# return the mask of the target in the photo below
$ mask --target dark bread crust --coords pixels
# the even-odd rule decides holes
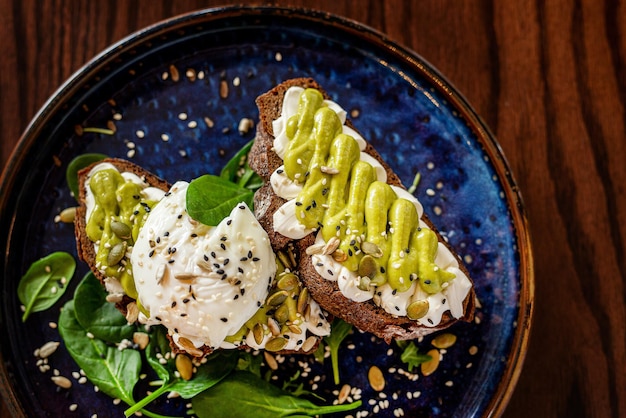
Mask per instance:
[[[312,296],[324,310],[354,325],[363,331],[369,332],[389,342],[393,339],[405,340],[417,338],[448,327],[458,321],[445,311],[439,326],[427,327],[406,317],[397,317],[388,313],[371,302],[359,303],[346,298],[340,291],[336,282],[329,281],[319,276],[312,263],[312,259],[304,250],[314,243],[314,233],[300,240],[295,240],[294,245],[299,254],[299,265],[297,269],[300,277]],[[330,97],[317,82],[311,78],[296,78],[284,82],[258,97],[256,101],[260,115],[255,142],[251,150],[248,161],[251,168],[267,181],[273,172],[282,165],[282,160],[273,150],[274,135],[272,122],[282,114],[282,104],[285,93],[291,86],[299,86],[305,88],[314,88],[320,91],[325,98]],[[273,213],[286,201],[274,194],[270,184],[267,183],[255,193],[255,215],[267,232],[275,248],[282,248],[292,241],[273,230]],[[404,187],[398,177],[368,142],[365,152],[378,160],[387,172],[389,184]],[[464,316],[459,320],[472,321],[475,308],[475,294],[473,286],[464,302]],[[444,240],[430,220],[424,214],[423,219],[437,235],[439,240],[455,254],[449,244]],[[470,278],[465,266],[459,261],[459,268]],[[348,119],[346,124],[355,129]]]

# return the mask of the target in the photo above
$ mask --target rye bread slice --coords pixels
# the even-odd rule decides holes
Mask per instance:
[[[135,174],[141,178],[149,187],[155,187],[167,192],[171,186],[168,182],[139,166],[126,160],[113,158],[109,158],[93,164],[83,169],[78,172],[79,180],[79,205],[76,210],[75,222],[75,235],[78,255],[80,260],[86,263],[90,269],[103,285],[106,278],[105,274],[101,270],[97,268],[95,263],[96,255],[94,244],[88,237],[85,231],[87,222],[86,215],[86,182],[89,172],[97,165],[101,163],[109,163],[116,167],[120,172],[130,172]],[[194,351],[192,347],[187,351],[182,349],[172,341],[172,337],[168,334],[167,336],[170,342],[170,347],[174,353],[187,353],[194,357],[203,357],[211,353],[213,350],[210,346],[205,345]],[[124,315],[127,315],[129,304],[136,301],[125,294],[123,299],[115,304],[116,308]],[[322,337],[318,337],[316,343],[307,351],[282,350],[277,352],[277,354],[308,354],[316,350]],[[249,347],[245,345],[240,345],[238,349],[245,349]]]
[[[306,248],[314,243],[314,233],[300,240],[292,240],[275,231],[273,227],[273,214],[285,201],[274,193],[271,185],[266,184],[255,193],[255,215],[261,224],[266,229],[275,248],[282,248],[292,241],[299,254],[298,273],[313,298],[327,312],[352,324],[363,331],[369,332],[389,342],[393,339],[406,340],[424,336],[448,327],[458,321],[472,321],[475,308],[475,295],[473,287],[464,301],[464,314],[462,318],[456,319],[446,312],[437,326],[427,327],[406,317],[398,317],[390,314],[370,301],[362,303],[353,301],[343,296],[336,283],[323,278],[316,272],[311,260],[311,256],[306,254]],[[296,78],[285,81],[258,97],[256,101],[259,111],[259,122],[257,126],[256,138],[250,153],[248,162],[251,168],[267,181],[275,170],[282,165],[282,160],[273,150],[274,135],[272,122],[281,115],[283,98],[288,89],[293,86],[318,89],[327,100],[330,96],[313,78]],[[368,142],[365,151],[381,163],[388,175],[387,184],[404,187],[399,178]],[[443,238],[425,214],[422,218],[436,234],[440,241],[456,254]],[[470,280],[470,276],[464,264],[459,261],[459,267]],[[349,119],[345,124],[355,129]]]

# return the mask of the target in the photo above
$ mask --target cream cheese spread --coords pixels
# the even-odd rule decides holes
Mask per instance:
[[[440,268],[455,274],[455,278],[444,285],[442,291],[428,295],[415,281],[407,291],[397,292],[388,284],[363,290],[358,287],[360,278],[357,273],[346,268],[341,262],[335,261],[331,255],[315,254],[311,258],[318,274],[328,280],[336,281],[341,292],[347,297],[357,302],[363,302],[371,300],[390,314],[397,316],[407,316],[406,308],[412,302],[426,299],[429,303],[429,310],[427,314],[416,321],[429,328],[440,323],[442,315],[447,311],[455,318],[463,317],[463,302],[471,288],[472,283],[459,267],[459,261],[444,244],[439,243],[435,262]],[[300,239],[316,231],[304,227],[297,219],[295,209],[295,200],[303,186],[299,182],[289,179],[281,166],[271,175],[270,182],[275,193],[288,201],[273,214],[274,230],[289,238]],[[285,93],[281,116],[273,122],[274,137],[273,150],[283,159],[289,140],[286,131],[287,120],[297,113],[299,98],[304,89],[297,87],[292,87]],[[364,151],[366,142],[357,132],[345,125],[346,113],[337,103],[327,100],[325,102],[339,117],[343,125],[343,132],[355,138],[361,150],[360,159],[374,166],[378,181],[386,182],[387,178],[385,170],[379,162]],[[424,211],[421,203],[411,194],[401,187],[391,186],[397,196],[413,203],[417,210],[421,228],[429,228],[421,219]],[[315,245],[325,245],[322,234],[318,232]]]

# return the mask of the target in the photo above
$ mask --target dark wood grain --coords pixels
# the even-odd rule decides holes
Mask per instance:
[[[429,0],[425,1],[301,1],[274,3],[312,7],[351,18],[385,33],[393,40],[419,53],[445,75],[467,98],[498,138],[524,196],[534,249],[536,284],[535,311],[532,336],[523,370],[504,417],[626,417],[626,152],[626,3],[614,0],[490,1]],[[226,3],[211,1],[126,0],[122,1],[0,0],[0,131],[2,135],[0,159],[3,166],[27,124],[50,95],[75,71],[108,45],[147,25],[184,12]]]

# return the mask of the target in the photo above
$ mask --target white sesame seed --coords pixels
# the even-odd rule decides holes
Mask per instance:
[[[140,137],[140,139],[145,137],[145,132],[141,130],[137,130],[135,134],[139,139]]]
[[[168,142],[170,138],[169,135],[168,135],[164,133],[164,134],[161,135],[161,137],[162,141],[167,142]]]
[[[126,154],[128,158],[133,158],[135,156],[136,152],[136,150],[135,149],[131,149],[126,153],[128,154]]]
[[[182,112],[180,114],[179,112],[178,118],[183,121],[186,120],[187,120],[188,116],[186,113]]]
[[[120,113],[116,113],[114,114],[113,115],[113,119],[117,121],[122,120],[122,115]]]
[[[434,211],[435,215],[441,215],[442,213],[442,208],[439,206],[434,206],[433,209],[433,213]]]
[[[434,190],[430,188],[429,187],[426,191],[426,194],[429,196],[435,196],[435,194],[436,194]]]
[[[197,122],[195,121],[191,121],[188,123],[188,127],[192,129],[196,128],[197,126]]]
[[[235,77],[233,80],[233,86],[239,86],[240,84],[240,79],[239,77]]]
[[[69,406],[69,410],[73,412],[77,410],[78,406],[77,404],[72,404]]]
[[[282,60],[282,54],[279,52],[278,51],[275,55],[275,60],[279,62],[283,61]]]

